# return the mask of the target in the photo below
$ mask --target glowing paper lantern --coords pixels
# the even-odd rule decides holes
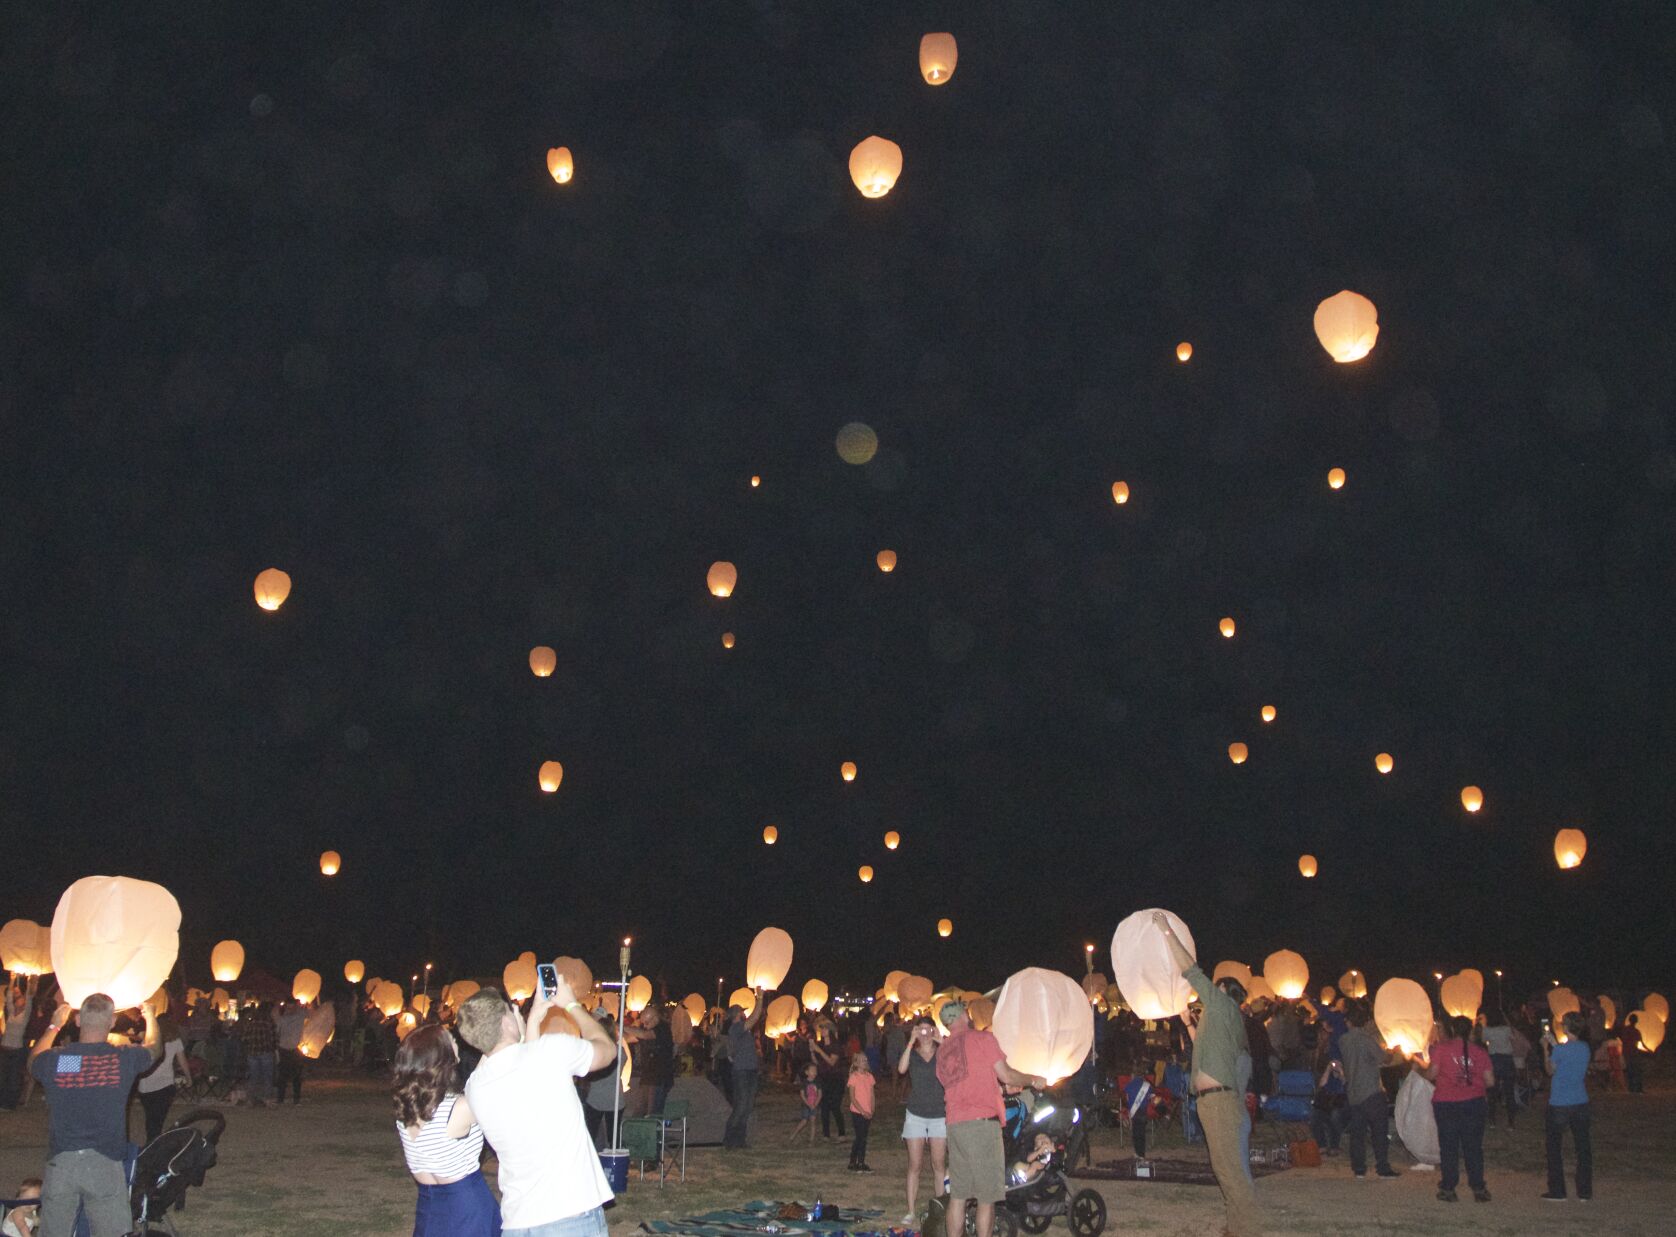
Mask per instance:
[[[1642,1003],[1644,1009],[1652,1013],[1662,1022],[1669,1022],[1669,1005],[1666,998],[1655,992],[1651,992],[1646,995]]]
[[[897,553],[892,550],[886,549],[878,552],[876,556],[876,563],[880,571],[887,574],[893,571],[897,564]]]
[[[506,965],[503,971],[503,991],[512,1001],[522,1001],[533,995],[537,983],[536,964],[533,958],[526,959],[522,957]]]
[[[849,160],[849,170],[852,180],[863,196],[872,199],[883,197],[893,188],[902,170],[903,160],[900,146],[885,138],[873,134],[859,143],[852,150]]]
[[[887,850],[893,851],[899,848],[900,842],[900,834],[895,831],[889,831],[884,836],[884,843]]]
[[[925,34],[920,41],[919,54],[919,67],[925,81],[934,86],[945,84],[955,70],[958,52],[956,41],[952,33],[940,32]]]
[[[1192,989],[1178,967],[1163,932],[1153,922],[1154,908],[1135,911],[1119,923],[1112,939],[1111,952],[1115,981],[1125,1001],[1140,1019],[1151,1020],[1177,1016],[1185,1011],[1193,996]],[[1189,954],[1195,954],[1195,945],[1190,931],[1177,915],[1165,911],[1172,931]]]
[[[1280,950],[1271,954],[1265,959],[1263,977],[1281,999],[1294,1000],[1302,996],[1307,989],[1309,973],[1307,964],[1301,955],[1289,950]]]
[[[682,1005],[691,1020],[695,1025],[703,1022],[708,1009],[708,1003],[702,995],[697,993],[691,993],[682,1000]]]
[[[975,1030],[992,1030],[996,1002],[986,997],[980,997],[967,1003],[967,1013]]]
[[[1327,985],[1322,988],[1319,995],[1321,1005],[1326,1006],[1331,1006],[1338,996],[1337,990],[1331,985]]]
[[[867,424],[859,422],[850,422],[841,427],[836,438],[836,449],[839,456],[845,463],[856,466],[867,464],[875,455],[878,445],[877,435]]]
[[[1637,1026],[1641,1039],[1640,1050],[1649,1053],[1656,1052],[1661,1045],[1666,1033],[1666,1022],[1649,1009],[1638,1010]]]
[[[937,931],[939,936],[943,938],[951,937],[953,928],[952,920],[946,917],[938,920],[937,925]]]
[[[761,483],[760,475],[753,475],[750,479],[750,484],[751,488],[759,488]]]
[[[873,868],[869,865],[862,865],[858,871],[859,880],[863,883],[869,883],[873,880],[874,874]]]
[[[1253,976],[1251,969],[1248,965],[1234,960],[1227,960],[1217,964],[1212,974],[1212,982],[1218,982],[1225,978],[1232,978],[1238,981],[1241,986],[1249,990]]]
[[[1263,705],[1260,713],[1261,719],[1264,723],[1271,723],[1275,720],[1277,713],[1275,706],[1271,705]]]
[[[1460,801],[1467,812],[1476,813],[1482,808],[1484,800],[1483,793],[1480,788],[1474,785],[1470,785],[1463,788],[1460,794]]]
[[[341,867],[341,857],[339,852],[329,850],[322,853],[319,860],[319,867],[322,874],[328,876],[332,876],[338,873]]]
[[[213,978],[219,983],[230,983],[236,981],[241,973],[245,960],[245,952],[241,944],[234,940],[225,940],[218,943],[211,951],[211,968]]]
[[[738,574],[737,569],[730,561],[715,561],[708,570],[706,579],[708,588],[713,597],[726,598],[731,596],[737,584]]]
[[[1329,470],[1327,477],[1329,488],[1336,491],[1343,488],[1346,480],[1346,474],[1344,468],[1335,467]]]
[[[1476,1018],[1482,998],[1481,990],[1473,985],[1468,977],[1457,974],[1444,979],[1440,987],[1440,1001],[1445,1012],[1452,1017]]]
[[[1219,622],[1218,627],[1221,635],[1225,638],[1231,639],[1235,635],[1236,627],[1235,620],[1231,617],[1224,617]]]
[[[929,1006],[933,992],[933,985],[927,977],[909,975],[903,978],[898,985],[898,1004],[904,1014],[915,1013]]]
[[[59,899],[51,927],[51,958],[63,1001],[77,1007],[87,996],[101,992],[111,997],[118,1011],[139,1005],[168,978],[178,954],[181,913],[174,896],[161,885],[126,877],[88,876],[73,883]]]
[[[254,587],[255,599],[260,608],[269,611],[277,611],[288,597],[293,583],[287,573],[277,568],[269,568],[260,572],[255,578]]]
[[[771,991],[777,990],[789,971],[793,957],[793,941],[788,933],[777,927],[766,927],[757,934],[749,948],[746,966],[746,984],[752,988]]]
[[[1123,505],[1129,501],[1130,493],[1130,488],[1127,482],[1119,480],[1113,483],[1111,489],[1114,504]]]
[[[559,956],[554,959],[553,966],[560,977],[566,980],[577,1000],[581,1001],[593,993],[595,980],[590,968],[580,959],[568,956]]]
[[[840,772],[843,781],[848,782],[853,782],[857,775],[857,766],[855,762],[847,761],[842,763]]]
[[[574,163],[572,153],[568,147],[562,146],[548,149],[546,160],[547,169],[555,182],[562,185],[570,182],[574,174]]]
[[[360,960],[350,960],[345,965],[343,971],[345,980],[352,985],[360,983],[365,975],[365,966]]]
[[[448,986],[444,991],[444,1005],[450,1008],[457,1009],[473,995],[480,991],[480,985],[473,980],[458,980]]]
[[[1315,878],[1318,871],[1318,864],[1314,855],[1306,854],[1300,857],[1298,861],[1298,867],[1301,875],[1307,879]]]
[[[15,919],[6,923],[0,930],[0,967],[18,976],[34,976],[48,973],[52,970],[50,930],[29,920]]]
[[[1314,316],[1314,330],[1323,348],[1339,363],[1349,363],[1365,358],[1374,347],[1378,332],[1376,306],[1367,298],[1349,290],[1343,290],[1319,303]]]
[[[1561,869],[1572,869],[1580,866],[1586,850],[1587,844],[1585,834],[1579,829],[1561,829],[1556,833],[1553,846],[1556,862]]]
[[[728,1002],[729,1006],[739,1006],[747,1016],[753,1014],[756,1004],[756,993],[748,988],[740,988],[733,991],[729,997]]]
[[[563,767],[560,761],[549,760],[542,763],[538,771],[538,782],[542,791],[546,793],[553,793],[558,789],[562,781],[563,773]]]
[[[810,979],[803,987],[801,993],[801,1001],[803,1008],[811,1012],[817,1012],[823,1008],[829,999],[829,988],[824,982],[817,979]]]
[[[309,1059],[318,1059],[324,1049],[335,1037],[336,1008],[334,1003],[328,1002],[307,1011],[297,1051]]]
[[[800,1009],[798,997],[788,994],[777,997],[769,1003],[764,1015],[764,1033],[773,1038],[779,1038],[796,1030]]]
[[[774,845],[778,838],[778,831],[775,826],[771,825],[764,828],[762,834],[762,839],[765,844],[770,845]]]
[[[297,972],[293,980],[292,995],[295,1000],[305,1003],[311,1003],[319,997],[322,985],[322,978],[319,973],[311,969],[306,968]]]
[[[554,649],[548,646],[536,646],[530,650],[528,661],[531,671],[537,677],[551,677],[556,667],[556,653]]]
[[[900,983],[911,977],[907,971],[895,970],[888,972],[881,989],[884,999],[890,1001],[898,1001],[900,997]]]
[[[1274,989],[1268,981],[1261,975],[1254,975],[1246,988],[1248,1005],[1260,1001],[1275,1002],[1278,998]]]
[[[1176,351],[1176,355],[1179,362],[1184,363],[1189,361],[1193,353],[1193,348],[1190,342],[1182,341],[1177,346]]]
[[[1481,972],[1473,968],[1464,968],[1459,974],[1460,978],[1471,985],[1477,999],[1481,1001],[1484,988],[1484,976]]]
[[[1084,975],[1080,982],[1080,986],[1091,1003],[1098,1003],[1110,983],[1104,975],[1098,972],[1089,972]]]
[[[1603,1019],[1603,1028],[1612,1029],[1615,1025],[1617,1013],[1616,1005],[1609,996],[1602,994],[1597,1002],[1602,1011]]]
[[[1380,752],[1374,759],[1376,770],[1381,774],[1389,774],[1394,767],[1394,761],[1390,753]]]
[[[1021,1072],[1044,1077],[1050,1084],[1075,1072],[1087,1057],[1093,1042],[1093,1014],[1087,996],[1076,982],[1062,973],[1041,968],[1027,968],[1012,975],[1003,986],[995,1004],[992,1029],[1010,1065]]]
[[[1246,744],[1242,742],[1234,742],[1228,746],[1228,755],[1231,762],[1237,765],[1245,763],[1248,757],[1248,749]]]
[[[1374,999],[1374,1019],[1387,1047],[1411,1056],[1424,1052],[1430,1041],[1433,1019],[1431,1001],[1423,987],[1411,979],[1392,978],[1380,985]]]
[[[224,1012],[228,1007],[232,999],[225,989],[217,987],[212,993],[210,999],[212,1007],[218,1011]]]
[[[730,631],[723,633],[721,640],[723,647],[730,650],[735,646],[736,640],[734,633]]]
[[[630,981],[626,995],[626,1003],[628,1011],[637,1013],[643,1011],[651,1001],[653,994],[651,981],[645,975],[636,975]]]
[[[396,1025],[397,1042],[401,1042],[417,1028],[418,1022],[417,1016],[412,1010],[401,1012]]]

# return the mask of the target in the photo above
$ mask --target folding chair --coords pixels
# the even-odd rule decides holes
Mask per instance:
[[[663,1113],[652,1115],[651,1119],[658,1122],[660,1127],[660,1176],[666,1177],[670,1159],[669,1145],[672,1134],[678,1135],[680,1142],[680,1180],[684,1185],[686,1157],[687,1131],[690,1103],[686,1100],[666,1100]]]
[[[643,1116],[623,1119],[620,1129],[620,1143],[632,1160],[639,1162],[641,1180],[645,1178],[645,1163],[649,1160],[658,1160],[660,1187],[664,1178],[662,1153],[660,1146],[660,1122]]]

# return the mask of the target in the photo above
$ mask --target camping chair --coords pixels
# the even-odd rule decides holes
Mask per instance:
[[[1264,1143],[1273,1150],[1310,1136],[1315,1086],[1315,1076],[1312,1070],[1280,1070],[1276,1077],[1276,1093],[1261,1100],[1260,1111],[1271,1120],[1253,1129],[1254,1142],[1259,1127],[1265,1130]]]
[[[689,1100],[665,1100],[664,1111],[649,1118],[659,1124],[660,1177],[666,1177],[670,1161],[669,1145],[672,1132],[680,1139],[680,1160],[679,1164],[680,1180],[684,1185],[685,1175],[687,1130],[690,1107]]]
[[[639,1161],[641,1180],[645,1178],[645,1163],[649,1160],[656,1160],[659,1164],[660,1187],[665,1176],[660,1140],[660,1122],[648,1117],[625,1118],[620,1126],[620,1144],[632,1160]]]

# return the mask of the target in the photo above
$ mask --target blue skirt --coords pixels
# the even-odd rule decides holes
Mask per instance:
[[[498,1203],[492,1194],[482,1173],[478,1171],[458,1181],[442,1185],[419,1185],[415,1220],[414,1237],[501,1237],[501,1221]]]

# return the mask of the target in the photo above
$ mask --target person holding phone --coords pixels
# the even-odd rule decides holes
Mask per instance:
[[[613,1197],[588,1132],[574,1080],[614,1062],[617,1047],[581,1006],[565,978],[549,965],[538,966],[539,991],[524,1019],[496,988],[483,988],[460,1006],[458,1024],[462,1038],[485,1054],[464,1087],[467,1102],[498,1158],[502,1224],[504,1237],[607,1237],[602,1205]],[[561,1032],[540,1035],[543,1018],[556,1007],[569,1012],[581,1036]]]
[[[937,1076],[935,1061],[939,1046],[937,1033],[930,1018],[917,1019],[896,1063],[897,1074],[907,1076],[909,1086],[902,1137],[908,1147],[907,1193],[907,1212],[902,1222],[907,1228],[917,1225],[918,1182],[927,1151],[931,1158],[933,1195],[939,1192],[945,1171],[947,1138],[945,1089]]]

